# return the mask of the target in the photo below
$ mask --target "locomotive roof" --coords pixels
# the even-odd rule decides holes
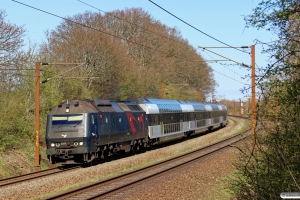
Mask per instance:
[[[71,113],[69,114],[76,113],[96,113],[97,111],[96,109],[89,101],[85,100],[68,100],[68,101],[61,103],[54,107],[49,114],[52,115],[58,114],[62,114]]]
[[[66,114],[85,113],[89,113],[108,112],[123,112],[127,111],[138,112],[144,112],[136,103],[128,101],[113,101],[100,99],[96,99],[92,101],[87,99],[88,100],[69,100],[65,102],[61,103],[54,107],[50,113],[49,112],[50,115],[61,114]]]

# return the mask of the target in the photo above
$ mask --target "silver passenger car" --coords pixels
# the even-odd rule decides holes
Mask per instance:
[[[144,98],[132,98],[127,100],[133,101],[139,105],[146,113],[148,122],[148,134],[150,139],[156,139],[160,142],[166,141],[183,137],[190,135],[212,130],[213,129],[227,125],[227,109],[225,105],[216,103],[207,103],[192,101],[176,100],[166,99]]]

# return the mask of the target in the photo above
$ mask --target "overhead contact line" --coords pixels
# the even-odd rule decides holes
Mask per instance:
[[[67,18],[63,17],[60,16],[46,11],[29,5],[15,0],[11,0],[13,1],[20,4],[25,6],[39,11],[53,16],[78,25],[94,30],[108,35],[114,37],[130,42],[130,43],[138,45],[152,50],[157,51],[164,54],[169,55],[166,52],[156,49],[150,47],[136,42],[131,40],[128,40],[122,37],[109,33],[104,31],[85,24],[80,23]],[[186,58],[174,55],[174,57],[180,58],[184,60],[196,63],[199,62],[205,62],[205,60],[200,60],[198,61],[186,59]],[[236,80],[221,73],[211,68],[214,71],[226,77],[236,81],[239,82],[239,81]],[[240,82],[240,83],[247,85],[247,84]]]
[[[150,47],[136,42],[113,34],[107,32],[93,27],[88,25],[77,22],[70,19],[66,18],[60,16],[49,12],[35,7],[29,5],[15,0],[11,0],[15,2],[39,11],[56,17],[64,20],[81,26],[97,31],[108,35],[114,37],[118,38],[122,40],[127,41],[133,44],[139,45],[139,46],[143,47],[168,55],[168,53],[160,50],[156,49]],[[205,62],[204,60],[200,60],[198,61],[186,59],[186,58],[174,55],[174,57],[180,58],[184,60],[196,63],[199,62]]]
[[[150,0],[149,0],[151,3],[155,5],[161,9],[174,17],[182,22],[196,30],[201,33],[213,39],[214,40],[219,42],[227,46],[235,49],[244,53],[248,53],[244,51],[243,51],[228,44],[223,42],[208,34],[202,31],[190,24],[178,17],[167,10],[163,8],[157,4]]]

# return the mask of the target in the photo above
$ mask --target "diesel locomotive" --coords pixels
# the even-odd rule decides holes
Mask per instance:
[[[136,152],[144,148],[157,144],[199,133],[219,127],[227,126],[227,109],[225,105],[214,103],[207,103],[192,101],[163,99],[147,98],[131,98],[126,101],[114,101],[98,99],[92,100],[69,100],[54,107],[47,117],[46,135],[47,155],[49,160],[53,163],[61,163],[65,164],[78,163],[88,163],[98,158],[105,158],[121,151],[130,152]]]

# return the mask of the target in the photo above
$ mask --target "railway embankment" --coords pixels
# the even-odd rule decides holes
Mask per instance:
[[[36,198],[41,198],[59,193],[66,190],[91,183],[95,181],[102,180],[125,172],[131,170],[151,164],[168,158],[200,147],[237,133],[247,128],[248,120],[242,119],[231,118],[228,125],[224,128],[214,132],[192,139],[183,141],[173,145],[149,151],[136,155],[113,161],[104,163],[88,168],[83,168],[74,172],[65,173],[63,175],[47,177],[39,180],[31,181],[25,184],[21,184],[13,187],[2,188],[0,199],[4,199],[8,195],[13,199]],[[214,186],[216,182],[221,180],[221,177],[229,173],[232,166],[231,162],[233,157],[234,156],[225,154],[215,160],[213,159],[209,159],[210,164],[205,162],[206,167],[203,172],[203,168],[196,167],[197,169],[186,171],[190,175],[186,174],[187,180],[184,180],[185,184],[166,179],[162,180],[167,182],[176,188],[180,185],[191,189],[193,184],[199,185],[200,184]],[[188,180],[194,180],[192,176],[201,173],[208,177],[215,177],[212,179],[206,178],[197,183],[191,182]],[[180,196],[187,192],[179,190]],[[222,172],[222,174],[216,176],[216,172]],[[202,188],[204,192],[206,187]],[[196,196],[200,194],[192,194]],[[151,186],[149,189],[151,192]]]

